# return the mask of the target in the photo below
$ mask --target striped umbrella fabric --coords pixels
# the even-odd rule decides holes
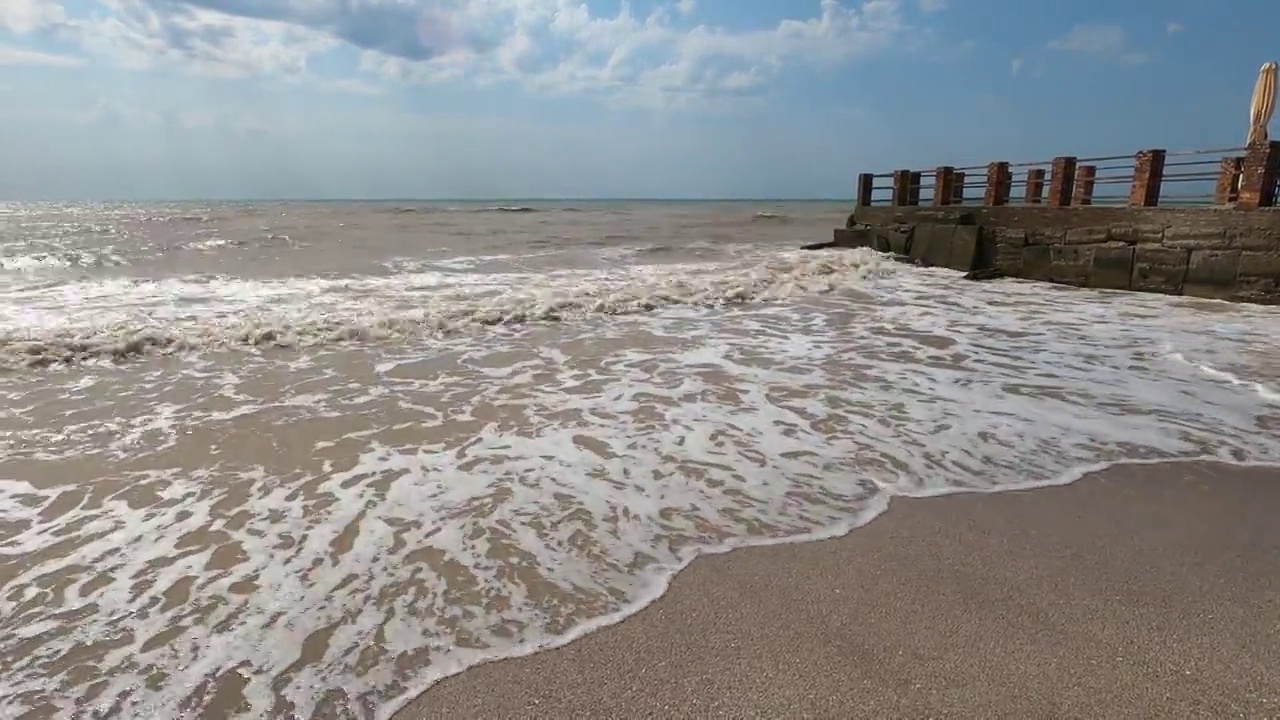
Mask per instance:
[[[1267,127],[1274,114],[1276,106],[1277,78],[1277,62],[1267,62],[1260,69],[1251,105],[1250,122],[1250,128],[1246,144],[1252,144],[1258,142],[1265,142],[1269,139]]]

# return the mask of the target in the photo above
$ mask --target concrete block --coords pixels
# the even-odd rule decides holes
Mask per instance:
[[[942,267],[967,272],[973,269],[978,249],[981,228],[970,225],[964,226],[948,225],[918,224],[915,229],[909,251],[911,257],[926,266]]]
[[[1021,271],[1018,276],[1026,279],[1048,281],[1051,273],[1052,257],[1051,247],[1046,245],[1029,245],[1021,248]]]
[[[1280,278],[1280,251],[1275,252],[1257,251],[1242,251],[1239,260],[1239,275],[1243,277],[1266,278]]]
[[[1226,235],[1229,247],[1247,251],[1274,252],[1280,253],[1280,229],[1242,229],[1238,230],[1228,230]]]
[[[1030,245],[1057,245],[1065,243],[1066,228],[1038,228],[1036,229],[1028,229],[1026,233],[1027,243]]]
[[[956,226],[952,225],[920,224],[916,226],[909,252],[910,257],[924,265],[931,266],[945,266],[949,256],[951,242]]]
[[[1091,227],[1071,228],[1065,231],[1065,243],[1075,245],[1101,244],[1107,242],[1110,236],[1110,228],[1105,226],[1099,227]]]
[[[1021,247],[1027,244],[1027,230],[1011,228],[986,228],[985,233],[989,237],[998,245],[1008,245],[1016,247]]]
[[[1048,271],[1048,280],[1056,283],[1081,286],[1086,284],[1091,270],[1094,246],[1070,245],[1050,246],[1050,265]]]
[[[1139,245],[1135,250],[1130,288],[1134,290],[1172,294],[1180,294],[1188,268],[1190,251],[1184,249],[1143,246]]]
[[[860,228],[842,229],[834,229],[834,239],[835,247],[849,248],[872,247],[875,238],[875,234],[871,228],[861,227]]]
[[[976,267],[981,243],[982,230],[979,226],[963,225],[955,228],[948,260],[946,267],[967,273]]]
[[[1214,250],[1227,249],[1230,245],[1225,228],[1206,224],[1194,224],[1192,225],[1173,225],[1165,230],[1163,245],[1167,247],[1198,250]]]
[[[1023,248],[1007,245],[996,245],[992,265],[1006,276],[1013,277],[1020,277],[1022,270],[1022,262]]]
[[[1132,278],[1135,248],[1125,244],[1109,244],[1094,249],[1087,283],[1087,287],[1106,289],[1129,289]]]
[[[1162,242],[1166,228],[1164,225],[1152,224],[1117,224],[1109,227],[1109,239],[1134,244],[1158,244]]]
[[[873,247],[878,251],[892,253],[898,255],[908,255],[913,241],[914,225],[894,225],[875,229],[875,237]]]
[[[1190,253],[1187,274],[1184,280],[1182,291],[1184,295],[1214,298],[1229,298],[1235,294],[1241,260],[1241,250],[1192,250]]]

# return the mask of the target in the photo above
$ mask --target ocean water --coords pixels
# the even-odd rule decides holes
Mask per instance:
[[[505,208],[474,204],[0,205],[0,692],[0,717],[383,717],[439,679],[486,660],[532,652],[623,618],[660,594],[673,574],[702,552],[843,534],[874,516],[894,497],[1063,483],[1102,464],[1206,457],[1241,463],[1280,463],[1280,309],[1171,297],[1080,290],[1012,281],[969,283],[950,271],[904,266],[868,251],[797,251],[844,223],[841,203],[543,203]]]

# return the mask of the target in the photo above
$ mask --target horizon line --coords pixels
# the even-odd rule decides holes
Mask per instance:
[[[0,199],[0,203],[76,203],[99,204],[132,203],[191,203],[206,202],[229,203],[281,203],[285,202],[304,203],[476,203],[566,203],[570,202],[593,203],[624,202],[706,203],[795,202],[830,203],[853,202],[854,198],[812,197],[624,197],[449,197],[437,198],[403,197],[301,197],[282,196],[278,197],[206,197],[115,199],[105,198],[38,198],[22,199],[10,198]]]

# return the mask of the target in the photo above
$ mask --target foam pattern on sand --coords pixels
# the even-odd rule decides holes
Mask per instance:
[[[842,533],[884,509],[887,497],[1058,482],[1100,462],[1187,457],[1280,462],[1280,410],[1263,391],[1278,388],[1276,310],[1149,296],[1094,293],[1019,283],[970,284],[945,271],[866,272],[876,259],[855,253],[805,256],[762,249],[747,265],[652,268],[571,276],[573,305],[554,323],[496,324],[480,332],[400,337],[396,343],[319,345],[306,352],[197,357],[12,375],[0,388],[0,425],[6,442],[0,469],[0,715],[58,716],[80,708],[114,709],[123,716],[198,717],[212,705],[247,716],[386,716],[405,698],[467,665],[556,643],[633,611],[660,593],[673,574],[701,551]],[[462,303],[531,292],[532,277],[504,278],[514,289],[420,273],[394,282],[445,290]],[[645,288],[620,302],[643,313],[601,314],[580,290],[585,277],[597,288]],[[319,292],[307,284],[254,291],[261,307],[308,308]],[[380,286],[367,307],[404,300]],[[364,286],[351,282],[347,297],[358,303]],[[149,297],[156,285],[119,287]],[[51,327],[79,327],[64,313]],[[774,302],[725,303],[733,296]],[[93,312],[110,315],[106,295]]]

